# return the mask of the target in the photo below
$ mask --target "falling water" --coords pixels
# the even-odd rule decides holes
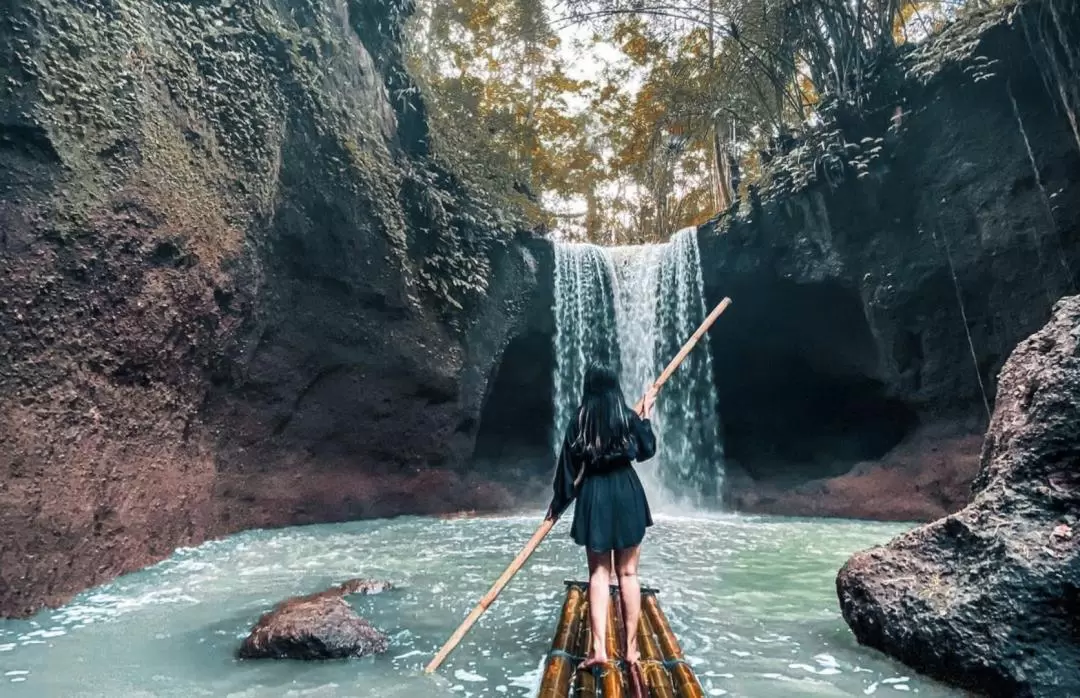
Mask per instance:
[[[556,405],[557,431],[564,428],[580,396],[581,381],[587,361],[608,359],[618,366],[627,401],[635,403],[706,316],[699,251],[693,228],[677,232],[669,243],[604,249],[587,245],[556,245]],[[640,469],[644,480],[659,504],[717,505],[722,491],[723,451],[708,342],[700,344],[665,386],[653,418],[659,437],[659,450],[653,465]]]
[[[620,364],[612,270],[609,259],[601,248],[590,245],[570,245],[556,244],[555,284],[556,352],[554,410],[555,417],[554,444],[558,448],[572,413],[580,401],[582,384],[588,364],[593,361],[603,362],[618,371]]]

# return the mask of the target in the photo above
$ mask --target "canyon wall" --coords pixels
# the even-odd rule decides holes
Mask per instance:
[[[736,302],[711,334],[735,506],[749,511],[929,520],[958,509],[967,501],[1001,366],[1015,345],[1046,322],[1056,300],[1080,287],[1080,144],[1048,72],[1044,45],[1031,43],[1047,13],[1034,1],[1024,13],[1005,10],[959,26],[901,60],[908,74],[896,90],[877,97],[877,112],[843,125],[843,172],[829,173],[820,143],[799,152],[815,181],[795,192],[753,194],[746,216],[725,215],[699,231],[710,303],[727,294]]]
[[[174,3],[163,0],[15,0],[0,20],[0,615],[23,614],[213,536],[250,527],[505,506],[510,496],[503,484],[462,468],[471,457],[491,373],[536,296],[537,263],[511,223],[476,199],[429,151],[423,104],[404,72],[399,49],[404,3],[333,0]]]
[[[1080,295],[1061,299],[1046,326],[1017,346],[1000,373],[999,397],[986,438],[972,503],[956,513],[906,532],[888,543],[853,555],[837,575],[837,595],[843,615],[858,641],[974,695],[998,697],[1080,695],[1080,540],[1076,534],[1080,505],[1080,363]]]

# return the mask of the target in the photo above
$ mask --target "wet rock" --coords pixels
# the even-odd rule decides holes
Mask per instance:
[[[861,643],[882,650],[924,673],[988,696],[1080,696],[1080,538],[1074,534],[1080,522],[1080,295],[1060,300],[1048,325],[1017,347],[999,377],[998,401],[983,449],[973,502],[961,511],[899,537],[887,545],[854,555],[838,574],[837,588],[843,616]]]
[[[889,521],[928,522],[957,511],[970,501],[971,482],[977,473],[983,434],[973,433],[966,422],[936,424],[918,429],[882,458],[858,463],[848,473],[806,481],[805,472],[796,466],[790,466],[785,470],[773,467],[772,480],[755,480],[728,461],[725,477],[733,508],[747,513],[790,516],[833,517]]]
[[[392,588],[390,582],[354,579],[331,589],[311,595],[291,598],[281,603],[272,611],[261,617],[239,649],[238,656],[245,659],[267,658],[316,660],[361,657],[386,651],[390,642],[387,637],[355,612],[344,596],[354,594],[375,594]]]

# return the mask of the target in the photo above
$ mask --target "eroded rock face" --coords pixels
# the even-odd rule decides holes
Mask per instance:
[[[838,574],[837,587],[842,614],[861,643],[880,649],[920,671],[962,687],[993,696],[1080,696],[1080,295],[1060,301],[1049,324],[1017,347],[1000,374],[998,401],[984,447],[973,502],[959,512],[904,535],[884,546],[854,555]]]
[[[835,517],[888,521],[932,521],[959,510],[969,502],[971,483],[978,470],[978,460],[983,438],[963,425],[937,425],[919,430],[879,460],[862,462],[843,475],[806,481],[793,476],[791,483],[752,480],[747,474],[729,471],[732,504],[737,510],[751,513],[791,516]]]
[[[375,594],[392,588],[390,582],[354,579],[326,591],[306,596],[288,599],[260,618],[238,651],[238,657],[246,659],[262,658],[315,660],[360,657],[385,652],[389,645],[389,638],[358,615],[343,597],[352,594]]]
[[[897,91],[880,94],[883,110],[844,124],[846,143],[881,140],[879,157],[864,174],[814,184],[796,194],[761,198],[745,218],[726,217],[699,232],[706,294],[711,305],[727,294],[735,303],[710,332],[727,457],[747,478],[732,478],[734,506],[746,501],[749,510],[865,516],[865,490],[891,491],[893,501],[880,503],[896,514],[930,521],[967,503],[970,480],[978,468],[978,450],[966,446],[986,431],[1000,369],[1013,347],[1047,323],[1052,306],[1060,297],[1080,292],[1080,150],[1069,120],[1043,85],[1041,52],[1056,50],[1052,43],[1029,43],[1026,31],[1051,13],[1045,0],[1034,0],[983,28],[952,64],[946,62],[927,82],[907,80]],[[1072,42],[1080,41],[1080,11],[1059,0],[1055,9]],[[995,66],[976,80],[973,64],[985,59]],[[843,477],[877,465],[885,472]],[[937,38],[928,45],[946,50],[953,43]]]
[[[247,528],[508,506],[509,488],[481,472],[462,472],[473,451],[488,384],[510,339],[519,332],[541,270],[509,223],[490,213],[427,148],[424,106],[409,87],[398,44],[404,4],[388,0],[209,0],[192,4],[163,0],[13,0],[0,13],[0,615],[24,615],[213,536]],[[457,289],[443,263],[474,265],[456,311],[440,289]]]

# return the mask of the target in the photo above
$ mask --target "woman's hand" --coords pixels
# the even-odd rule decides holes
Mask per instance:
[[[658,390],[655,386],[651,386],[645,394],[642,405],[642,409],[639,415],[642,419],[650,419],[657,398]]]

